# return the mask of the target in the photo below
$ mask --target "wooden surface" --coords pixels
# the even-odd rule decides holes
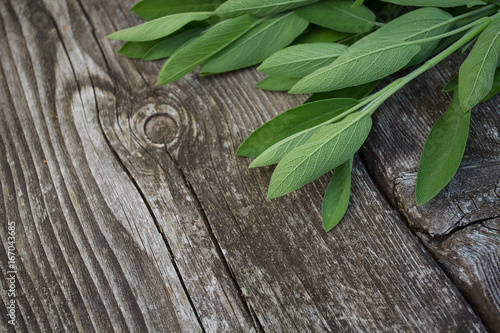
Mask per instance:
[[[497,331],[499,279],[498,262],[498,176],[498,130],[498,98],[474,111],[472,140],[465,166],[456,182],[469,182],[469,170],[486,173],[485,179],[474,172],[475,186],[459,190],[451,184],[446,195],[416,211],[409,196],[425,131],[444,109],[448,96],[435,93],[428,81],[443,80],[445,69],[434,70],[378,110],[372,135],[354,164],[353,189],[349,211],[342,223],[328,234],[322,230],[319,209],[328,178],[324,177],[287,197],[273,200],[264,199],[272,168],[247,169],[250,160],[233,155],[238,145],[255,128],[283,110],[297,105],[306,97],[264,92],[252,87],[261,76],[253,69],[200,79],[193,73],[171,86],[153,86],[161,63],[134,61],[115,55],[120,43],[104,39],[111,32],[140,22],[128,10],[134,1],[0,0],[0,183],[3,195],[0,208],[2,226],[15,221],[17,237],[17,331],[38,331],[269,332],[405,331],[416,332]],[[7,270],[7,228],[0,229],[0,265],[5,277]],[[8,301],[6,280],[2,279],[0,294],[4,307]],[[13,330],[4,311],[0,323],[2,331]],[[423,123],[408,130],[402,125],[418,120],[424,114]],[[396,122],[390,131],[381,132],[384,122]],[[478,208],[464,211],[466,201],[474,202]],[[490,195],[478,206],[480,193]],[[465,217],[452,215],[460,208]]]
[[[500,257],[500,219],[497,218],[476,223],[464,229],[459,230],[448,237],[440,238],[433,238],[423,233],[418,234],[436,258],[438,262],[444,270],[452,279],[492,332],[500,331],[499,311],[500,301],[498,294],[500,287],[498,279],[492,278],[500,275],[499,267]]]
[[[391,204],[400,211],[407,223],[417,234],[421,240],[461,291],[489,329],[500,333],[500,274],[498,270],[500,259],[499,234],[485,227],[500,216],[500,94],[472,110],[469,139],[461,166],[454,178],[439,194],[426,205],[416,207],[414,193],[418,162],[425,138],[433,124],[446,109],[452,97],[440,91],[446,82],[457,73],[462,59],[451,57],[410,84],[384,104],[380,112],[375,112],[373,129],[367,142],[362,149],[362,155],[370,174]]]
[[[441,236],[480,220],[485,220],[500,216],[500,113],[498,109],[500,105],[500,94],[473,109],[471,115],[470,133],[461,167],[449,185],[428,204],[419,207],[415,207],[414,190],[418,163],[425,139],[433,124],[446,109],[451,100],[451,95],[443,93],[441,89],[451,77],[455,75],[463,58],[452,57],[409,84],[401,91],[384,104],[383,112],[377,112],[374,117],[374,126],[369,139],[363,150],[364,159],[387,197],[394,205],[400,207],[412,228],[424,230],[433,236]]]

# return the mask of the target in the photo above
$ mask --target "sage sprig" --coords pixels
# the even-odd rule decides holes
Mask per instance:
[[[430,131],[424,146],[417,174],[416,201],[418,205],[428,202],[451,180],[460,165],[468,136],[471,108],[500,92],[500,1],[456,0],[431,1],[427,0],[193,0],[143,0],[130,9],[149,22],[117,32],[108,37],[127,41],[118,53],[128,57],[149,60],[168,58],[159,73],[158,84],[172,83],[203,63],[200,74],[205,75],[225,72],[261,63],[258,70],[269,75],[255,85],[266,90],[288,90],[292,93],[313,93],[302,105],[286,111],[259,127],[241,145],[235,154],[255,158],[250,167],[278,164],[270,180],[268,198],[282,196],[301,187],[333,169],[333,175],[325,193],[322,208],[323,225],[327,231],[337,225],[347,211],[350,193],[353,156],[367,138],[371,127],[371,116],[382,103],[409,82],[453,53],[464,54],[471,49],[457,74],[442,90],[454,93],[450,106]],[[382,79],[404,68],[418,65],[412,72],[373,92]]]

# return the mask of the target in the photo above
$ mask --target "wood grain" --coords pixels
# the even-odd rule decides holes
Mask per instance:
[[[271,168],[248,170],[249,160],[233,155],[238,145],[252,130],[284,109],[300,104],[304,96],[268,93],[252,88],[260,76],[252,69],[201,79],[193,73],[171,86],[153,86],[161,62],[132,61],[115,55],[120,43],[104,39],[106,35],[139,22],[128,10],[133,2],[40,0],[25,2],[4,0],[0,6],[0,103],[0,184],[4,193],[0,208],[3,224],[15,220],[18,234],[19,331],[223,331],[317,332],[328,331],[406,331],[410,332],[485,331],[484,326],[459,292],[375,186],[360,159],[356,158],[353,179],[353,193],[349,213],[341,224],[328,234],[322,229],[318,207],[327,182],[326,177],[286,197],[271,201],[264,199]],[[0,248],[1,268],[5,273],[5,247]],[[2,280],[0,297],[5,305],[6,283]],[[5,245],[6,229],[0,230],[0,239]]]
[[[213,302],[205,303],[212,309],[218,306],[217,300],[225,302],[213,314],[193,307],[176,269],[176,265],[149,209],[134,184],[109,147],[99,122],[98,106],[101,89],[111,86],[101,57],[98,64],[91,56],[99,56],[99,49],[94,39],[89,25],[81,8],[68,8],[65,3],[47,2],[2,4],[2,55],[2,122],[3,166],[1,175],[6,211],[5,219],[18,225],[19,259],[24,268],[20,268],[19,287],[28,300],[26,306],[20,308],[20,318],[31,318],[27,325],[29,331],[43,330],[88,331],[201,331],[204,326],[213,330],[233,328],[251,332],[251,323],[236,289],[212,244],[210,253],[200,258],[195,252],[191,265],[200,264],[196,275],[211,282],[197,284],[197,288],[208,293]],[[86,44],[76,45],[71,36],[74,32],[86,37]],[[213,316],[215,327],[199,322],[197,310],[208,320]],[[186,210],[196,216],[196,206],[185,199]],[[221,270],[225,276],[222,282],[216,279]],[[219,270],[211,274],[205,273],[215,267]],[[218,286],[226,282],[227,291]],[[57,19],[58,26],[54,25],[51,15]],[[82,51],[85,47],[93,52],[89,54]],[[168,193],[163,194],[168,206]],[[173,219],[164,215],[163,220]]]
[[[198,197],[247,301],[255,311],[265,330],[274,331],[288,330],[297,331],[334,331],[342,328],[366,330],[386,329],[391,325],[400,329],[415,330],[422,326],[431,329],[435,326],[450,328],[462,325],[455,320],[466,314],[449,314],[432,300],[435,296],[433,291],[424,291],[429,285],[420,285],[417,281],[405,282],[408,275],[418,280],[415,273],[406,268],[390,269],[381,263],[377,270],[369,264],[395,254],[382,253],[377,257],[379,251],[404,252],[389,245],[391,241],[404,248],[409,244],[418,245],[408,232],[405,239],[392,239],[386,242],[382,236],[387,225],[398,233],[398,217],[389,211],[375,214],[377,204],[365,211],[353,208],[354,216],[346,225],[351,233],[326,236],[325,244],[319,241],[324,233],[319,223],[317,207],[322,189],[311,188],[301,193],[291,205],[282,199],[273,203],[265,200],[265,188],[270,175],[268,170],[251,171],[246,169],[248,161],[232,156],[238,144],[250,130],[280,110],[293,105],[285,94],[265,94],[251,89],[251,82],[258,81],[251,70],[217,77],[200,79],[190,76],[176,84],[166,87],[169,106],[175,110],[189,109],[179,123],[179,139],[167,145],[166,149],[177,161]],[[361,186],[371,188],[361,202],[372,202],[380,197],[364,172],[360,172]],[[433,262],[428,259],[416,263],[411,255],[402,259],[422,268],[423,275],[434,281],[438,275],[436,271],[423,268]],[[371,226],[378,219],[386,225],[377,231]],[[365,262],[357,252],[366,253],[370,259]],[[426,299],[422,302],[408,303],[408,299]],[[364,231],[375,238],[362,239]],[[393,281],[394,287],[388,287],[382,281]],[[401,306],[398,315],[393,318],[393,310]],[[369,272],[373,273],[377,281],[371,280]],[[111,119],[121,119],[124,115],[119,114]],[[345,255],[340,259],[336,255],[337,251]],[[412,290],[413,283],[417,283],[416,291]],[[414,311],[426,314],[414,316]],[[407,283],[412,285],[405,293]],[[474,322],[466,319],[467,326]],[[387,208],[381,201],[377,205]],[[154,82],[155,71],[150,79]],[[398,259],[389,259],[394,264]],[[360,297],[360,293],[369,297]]]
[[[426,245],[431,251],[445,271],[452,279],[481,318],[490,332],[500,332],[500,289],[499,281],[496,277],[500,276],[500,268],[498,264],[500,260],[500,217],[471,225],[472,226],[459,230],[447,237],[433,238],[426,234],[419,235]]]
[[[451,100],[451,95],[441,92],[442,87],[457,73],[462,58],[452,57],[412,82],[390,99],[375,113],[373,129],[363,149],[363,158],[372,174],[385,194],[395,207],[399,207],[411,227],[424,230],[432,235],[445,235],[457,228],[462,227],[479,220],[497,217],[500,212],[500,107],[500,94],[489,101],[481,104],[472,110],[469,138],[461,167],[448,186],[427,204],[416,208],[414,190],[418,163],[425,139],[433,124],[447,108]]]
[[[425,139],[433,124],[446,109],[451,99],[451,95],[440,92],[441,88],[456,73],[463,58],[452,57],[411,83],[388,101],[375,113],[373,130],[362,150],[363,159],[375,181],[394,207],[401,212],[410,227],[417,231],[423,242],[446,271],[453,281],[462,281],[464,272],[468,272],[468,280],[475,287],[471,288],[469,283],[457,283],[458,288],[471,300],[472,306],[492,331],[499,331],[497,324],[500,307],[497,301],[500,296],[500,274],[494,265],[470,259],[457,260],[453,258],[453,249],[472,252],[476,258],[490,258],[498,249],[498,236],[489,233],[489,237],[478,237],[481,221],[499,217],[500,210],[500,95],[472,109],[470,132],[463,161],[456,175],[446,187],[433,199],[427,204],[417,207],[414,198],[414,193],[418,163]],[[459,229],[461,237],[451,237],[446,242],[447,249],[439,250],[433,243],[440,244],[440,236],[451,234]],[[474,242],[464,242],[464,238],[476,240]],[[453,261],[453,270],[447,263]],[[468,231],[467,225],[475,226]],[[491,305],[486,309],[485,304]],[[437,237],[434,241],[431,236]]]
[[[182,96],[183,106],[190,96],[195,105],[184,131],[194,133],[180,138],[176,144],[167,148],[178,158],[178,162],[195,190],[247,301],[255,310],[264,328],[270,331],[288,330],[302,332],[351,330],[370,331],[390,330],[409,331],[454,330],[464,324],[471,330],[480,329],[466,312],[447,307],[461,300],[447,293],[454,289],[440,276],[440,272],[402,222],[377,191],[361,165],[357,164],[354,180],[353,196],[348,216],[338,228],[327,234],[322,229],[318,208],[326,185],[325,179],[286,197],[271,201],[264,199],[271,169],[247,170],[249,160],[232,156],[238,144],[251,130],[283,109],[291,107],[290,98],[284,94],[270,94],[250,89],[252,71],[244,71],[221,76],[199,80],[191,76],[169,88]],[[206,95],[213,96],[213,103],[202,103]],[[437,290],[446,291],[446,295],[436,295]],[[264,309],[275,308],[271,313]],[[190,155],[177,153],[188,151]],[[266,105],[283,106],[278,108]]]
[[[249,310],[243,302],[217,247],[213,242],[203,214],[178,168],[173,160],[165,153],[163,140],[175,139],[179,117],[174,109],[165,107],[155,93],[149,91],[152,84],[147,84],[129,61],[124,68],[118,68],[122,65],[119,61],[107,62],[102,52],[108,52],[118,59],[123,59],[114,54],[114,50],[108,45],[107,49],[94,47],[87,66],[97,66],[98,71],[83,79],[93,85],[95,101],[100,123],[109,144],[116,148],[115,152],[142,193],[170,250],[204,329],[212,332],[225,331],[253,331],[257,323],[252,323]],[[97,45],[97,38],[92,35],[91,26],[110,26],[109,18],[91,14],[88,17],[98,18],[96,22],[86,22],[87,28],[82,32],[79,27],[86,24],[76,25],[75,31],[62,38],[65,43],[92,44]],[[113,78],[102,69],[117,69],[128,78],[120,83],[122,88],[107,84]],[[89,8],[73,7],[69,2],[67,9],[70,16],[75,16],[82,11],[93,10],[94,4],[89,4]],[[167,136],[158,138],[152,132],[157,123],[161,127],[164,122]],[[77,63],[86,60],[70,54],[70,61]],[[68,22],[59,19],[57,25],[62,29]],[[115,118],[116,114],[115,106],[125,117]],[[105,40],[105,35],[96,37],[100,40]],[[82,76],[86,76],[85,69],[82,69]],[[55,7],[50,10],[58,11]]]

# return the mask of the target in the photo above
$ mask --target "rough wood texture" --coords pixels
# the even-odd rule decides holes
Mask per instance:
[[[15,220],[18,234],[18,331],[102,331],[271,331],[315,332],[328,331],[403,331],[407,332],[484,331],[484,326],[452,283],[375,186],[359,158],[355,162],[351,207],[343,223],[329,233],[323,232],[318,209],[327,181],[326,177],[287,197],[270,201],[264,198],[271,169],[248,170],[249,160],[233,156],[237,145],[255,128],[282,110],[298,104],[304,98],[258,91],[252,87],[258,78],[254,69],[201,79],[192,74],[171,86],[153,87],[161,62],[148,63],[125,59],[115,54],[120,43],[104,39],[107,34],[138,22],[127,10],[134,2],[101,1],[1,0],[0,23],[0,184],[4,193],[0,208],[3,225]],[[2,228],[0,258],[2,272],[6,273],[6,230]],[[2,280],[0,297],[6,305],[6,282]],[[9,327],[2,312],[1,329]]]
[[[425,245],[432,244],[430,236],[439,236],[449,234],[461,227],[460,234],[475,240],[464,244],[461,239],[451,237],[446,243],[449,248],[455,247],[463,249],[467,246],[479,257],[490,258],[498,249],[498,236],[478,237],[477,225],[468,232],[468,225],[500,216],[500,96],[498,95],[489,101],[481,104],[472,110],[469,140],[466,149],[464,159],[457,173],[450,183],[431,202],[416,208],[414,193],[417,168],[424,141],[433,124],[446,109],[451,99],[450,95],[441,92],[441,88],[457,72],[462,59],[456,57],[452,57],[411,83],[388,101],[375,113],[373,129],[367,142],[362,149],[362,155],[374,180],[390,201],[405,217],[409,226],[417,230]],[[462,271],[473,272],[469,277],[470,281],[475,281],[475,288],[473,292],[463,282],[457,285],[465,295],[474,294],[472,303],[474,308],[493,331],[500,331],[493,323],[498,321],[500,295],[500,273],[491,265],[485,264],[480,271],[476,269],[477,262],[465,260],[454,261],[455,269],[446,270],[453,281],[462,281]],[[445,251],[437,251],[435,245],[428,248],[439,263],[448,262],[450,253]],[[484,304],[488,304],[492,306],[486,309]]]
[[[67,251],[55,247],[51,265],[69,255],[74,261],[71,270],[80,272],[73,277],[59,276],[74,283],[66,293],[83,294],[76,289],[81,285],[102,294],[104,304],[89,304],[89,320],[80,324],[61,318],[62,323],[68,322],[67,330],[77,327],[87,327],[102,331],[112,328],[142,331],[146,328],[155,331],[195,331],[203,328],[212,331],[249,331],[253,329],[249,314],[211,239],[202,217],[178,170],[165,154],[157,161],[139,142],[131,141],[131,146],[124,146],[125,155],[142,163],[126,171],[137,173],[136,182],[142,186],[139,192],[106,143],[116,137],[105,138],[99,122],[99,111],[115,103],[114,89],[104,69],[106,65],[81,7],[72,1],[67,4],[46,1],[44,11],[41,3],[13,3],[13,8],[7,3],[2,16],[9,30],[2,46],[2,60],[10,83],[17,77],[12,71],[18,70],[19,79],[2,90],[3,110],[7,119],[2,122],[5,145],[23,141],[21,134],[31,128],[35,131],[25,147],[6,147],[7,162],[15,164],[15,171],[23,174],[30,173],[27,165],[15,163],[16,151],[32,158],[36,166],[30,176],[35,183],[38,177],[49,183],[27,188],[24,196],[38,194],[37,187],[42,187],[38,200],[45,201],[51,198],[40,211],[30,213],[36,221],[62,204],[59,215],[48,217],[44,227],[62,228],[51,237],[49,231],[38,231],[47,238],[34,251],[42,253],[53,247],[54,240],[68,241],[60,245]],[[15,177],[11,189],[8,173],[10,168],[6,167],[4,194],[21,196],[17,188],[22,181]],[[62,295],[50,307],[72,306]],[[83,305],[94,294],[90,290],[87,295],[81,295]],[[19,110],[17,115],[23,122],[16,126],[13,110]],[[142,174],[145,165],[154,167],[150,173]],[[81,36],[80,45],[75,45],[74,34]],[[80,263],[73,255],[81,252],[83,257]],[[130,111],[130,104],[121,102],[120,106]],[[35,294],[29,287],[23,294]],[[23,88],[19,82],[31,82]],[[109,288],[105,280],[114,281]],[[36,311],[42,313],[49,311],[41,308]],[[60,191],[59,197],[50,191]],[[132,69],[136,79],[141,77]],[[148,202],[144,202],[143,195],[148,196]],[[57,278],[50,282],[57,286]],[[163,238],[168,238],[168,249]],[[189,293],[185,294],[182,283]]]
[[[498,279],[491,278],[500,276],[500,218],[494,219],[475,224],[465,229],[460,230],[447,237],[435,239],[425,234],[419,235],[427,246],[433,253],[443,268],[463,293],[466,298],[473,306],[491,332],[500,332],[500,293],[499,295],[500,285]]]
[[[90,87],[78,86],[64,47],[52,22],[40,3],[17,2],[13,5],[3,2],[1,7],[0,46],[2,69],[0,81],[0,99],[2,103],[0,118],[1,154],[0,179],[3,195],[2,227],[9,221],[16,222],[19,306],[18,319],[30,331],[111,331],[144,331],[148,329],[160,331],[201,331],[200,327],[160,233],[140,195],[113,155],[96,120],[96,114],[91,112],[94,102]],[[6,228],[1,228],[2,244],[6,244]]]
[[[500,100],[499,95],[472,110],[470,133],[464,158],[460,169],[448,186],[426,205],[416,207],[414,196],[414,189],[419,159],[426,137],[434,123],[446,109],[451,99],[450,95],[441,92],[442,86],[457,73],[460,62],[458,58],[451,58],[409,84],[383,105],[385,106],[375,113],[373,129],[363,150],[365,161],[386,195],[393,204],[399,207],[412,227],[425,230],[432,235],[444,235],[459,227],[463,227],[478,220],[492,218],[500,214],[500,116],[499,110]]]

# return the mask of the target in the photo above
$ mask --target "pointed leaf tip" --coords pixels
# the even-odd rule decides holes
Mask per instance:
[[[453,177],[458,169],[464,153],[469,131],[470,117],[470,112],[464,113],[461,108],[457,90],[455,90],[453,98],[449,107],[441,117],[435,123],[426,139],[418,168],[417,175],[415,193],[415,199],[418,206],[425,204],[440,192],[449,182]]]

